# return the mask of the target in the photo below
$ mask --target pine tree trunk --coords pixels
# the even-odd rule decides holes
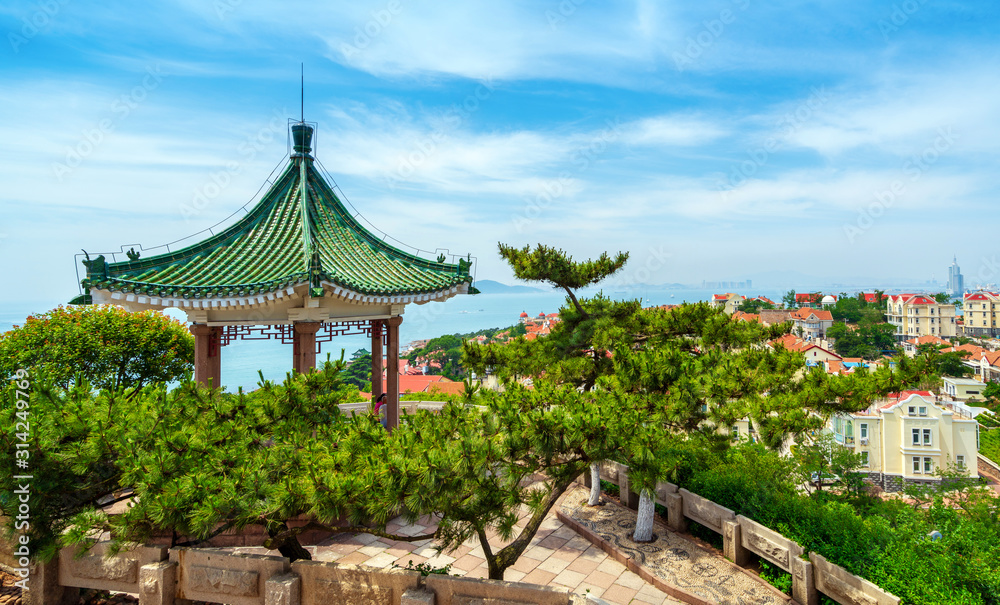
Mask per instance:
[[[600,473],[600,464],[595,462],[590,465],[591,481],[591,487],[590,496],[588,500],[588,506],[595,506],[599,504],[601,492]]]
[[[311,560],[311,553],[302,546],[297,537],[293,536],[278,547],[280,554],[285,557],[289,558],[290,562],[294,562],[298,560]]]
[[[637,542],[650,542],[653,538],[652,533],[655,508],[655,502],[649,489],[643,488],[640,493],[635,531],[633,535],[633,540]]]
[[[311,560],[311,553],[302,546],[296,535],[287,535],[276,544],[264,544],[270,548],[276,548],[282,556],[286,557],[292,562],[299,560]],[[267,533],[272,540],[284,532],[288,530],[287,524],[283,522],[279,524],[269,524],[266,528]]]

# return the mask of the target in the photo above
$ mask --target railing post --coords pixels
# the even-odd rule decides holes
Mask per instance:
[[[732,561],[737,565],[744,568],[750,561],[750,552],[743,547],[741,527],[738,521],[723,521],[723,546],[724,556]]]
[[[815,568],[811,562],[796,557],[791,560],[792,578],[792,598],[800,605],[819,605],[819,599],[814,579]]]
[[[145,565],[140,568],[139,575],[140,592],[139,599],[139,605],[175,605],[177,570],[177,564],[168,560]]]
[[[683,512],[683,496],[679,493],[671,493],[666,495],[667,520],[669,528],[676,532],[685,532],[687,528]]]
[[[37,562],[31,565],[27,585],[27,589],[22,591],[22,602],[26,605],[75,605],[80,599],[80,589],[61,586],[59,582],[59,558],[55,557],[47,563]]]

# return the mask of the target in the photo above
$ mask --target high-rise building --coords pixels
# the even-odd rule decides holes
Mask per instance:
[[[953,295],[959,296],[963,295],[965,291],[964,284],[964,278],[960,271],[960,268],[957,264],[957,257],[953,257],[953,264],[948,268],[949,276],[948,287],[951,291]]]

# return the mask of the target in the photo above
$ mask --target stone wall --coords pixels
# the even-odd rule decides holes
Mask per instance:
[[[830,563],[820,555],[810,552],[809,557],[810,561],[814,566],[814,573],[816,588],[839,603],[846,605],[896,605],[900,604],[900,599],[882,590],[872,583],[850,573],[838,566]]]
[[[736,516],[733,511],[689,491],[681,488],[679,492],[683,500],[683,512],[684,516],[722,535],[725,522],[735,520]]]
[[[232,605],[324,605],[328,603],[362,603],[372,605],[465,605],[475,603],[490,603],[496,605],[569,605],[571,596],[568,590],[530,584],[434,575],[424,578],[417,572],[398,569],[377,569],[326,562],[298,561],[292,564],[284,557],[228,553],[213,549],[140,547],[108,557],[109,543],[97,543],[89,550],[63,549],[58,559],[33,567],[28,590],[23,593],[25,605],[70,605],[78,601],[80,588],[120,591],[139,595],[139,605],[181,605],[191,600]]]
[[[764,526],[739,514],[737,518],[741,529],[741,544],[745,548],[776,565],[787,572],[792,572],[792,560],[803,555],[804,550],[799,544]]]
[[[996,483],[1000,483],[1000,467],[993,461],[980,454],[977,457],[977,466],[978,474],[992,482]]]

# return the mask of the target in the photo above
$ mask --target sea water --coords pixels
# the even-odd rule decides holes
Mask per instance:
[[[541,313],[555,313],[566,303],[565,291],[552,289],[543,291],[456,296],[446,301],[407,305],[400,328],[400,341],[403,345],[414,340],[427,339],[446,334],[463,334],[491,328],[507,327],[517,323],[522,312],[534,317]],[[257,388],[260,371],[267,380],[282,381],[292,366],[292,346],[276,340],[238,340],[222,348],[222,382],[228,390]],[[616,300],[641,299],[643,306],[649,306],[709,300],[718,291],[694,289],[672,289],[650,286],[617,290],[603,290],[604,295]],[[19,303],[0,306],[0,333],[23,323],[28,315],[47,311],[58,306],[59,301],[41,301],[32,303]],[[363,335],[337,337],[332,342],[322,343],[318,360],[339,358],[343,350],[347,360],[358,349],[371,350],[370,338]],[[761,289],[743,294],[755,296],[763,295],[779,303],[783,291]],[[599,289],[588,289],[578,294],[585,297],[595,294]]]

